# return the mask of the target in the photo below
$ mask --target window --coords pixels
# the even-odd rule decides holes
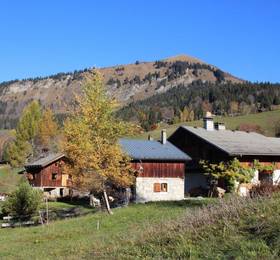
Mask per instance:
[[[167,192],[168,190],[168,184],[166,183],[154,183],[154,192]]]
[[[160,192],[161,191],[161,187],[160,183],[154,183],[154,192]]]
[[[57,178],[57,173],[52,173],[52,180],[56,180]]]
[[[262,183],[273,184],[273,174],[271,174],[264,172],[260,172],[259,175],[259,181]]]
[[[168,187],[167,183],[161,183],[161,192],[167,192],[168,191],[167,188]]]

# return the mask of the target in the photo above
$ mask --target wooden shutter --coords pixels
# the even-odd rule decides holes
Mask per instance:
[[[161,187],[160,183],[154,183],[154,192],[160,192],[161,191]]]

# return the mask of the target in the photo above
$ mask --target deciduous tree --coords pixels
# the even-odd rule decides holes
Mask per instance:
[[[64,127],[65,140],[64,147],[65,152],[71,163],[64,169],[72,176],[75,187],[88,190],[94,193],[103,193],[105,203],[107,200],[107,189],[112,186],[117,187],[129,187],[134,182],[134,177],[130,168],[129,158],[123,153],[118,143],[118,138],[126,134],[130,134],[134,131],[132,125],[116,119],[113,114],[116,105],[114,101],[108,98],[105,92],[101,76],[98,72],[95,72],[93,78],[87,80],[83,87],[83,93],[82,97],[77,97],[77,108],[74,114],[65,122]],[[111,211],[107,202],[109,214]]]
[[[37,141],[38,139],[38,145],[42,147],[42,149],[46,151],[51,150],[55,150],[56,148],[56,138],[58,135],[58,126],[55,120],[52,110],[48,109],[43,112],[43,113],[42,117],[39,123]]]

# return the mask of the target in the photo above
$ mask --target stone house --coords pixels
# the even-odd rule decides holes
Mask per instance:
[[[191,159],[188,155],[181,151],[168,141],[166,139],[166,131],[161,132],[161,141],[149,140],[121,139],[119,142],[124,152],[132,159],[131,163],[137,174],[135,188],[136,202],[158,201],[163,200],[180,200],[184,199],[185,171],[185,163],[191,160]]]

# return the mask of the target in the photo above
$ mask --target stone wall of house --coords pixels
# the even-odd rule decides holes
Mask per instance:
[[[180,178],[161,178],[141,177],[137,177],[136,180],[136,202],[159,201],[177,200],[181,200],[184,199],[184,179]],[[156,185],[161,184],[167,184],[167,191],[155,191],[155,183]]]
[[[273,177],[273,184],[276,184],[274,185],[279,184],[280,184],[280,169],[276,169],[278,170],[274,170]]]
[[[259,173],[257,169],[254,174],[254,176],[251,181],[251,183],[255,185],[258,184],[259,184]]]
[[[46,188],[44,187],[35,187],[33,188],[38,189],[42,191],[43,191],[43,195],[46,197],[51,198],[56,198],[68,196],[70,195],[70,189],[65,187]]]

